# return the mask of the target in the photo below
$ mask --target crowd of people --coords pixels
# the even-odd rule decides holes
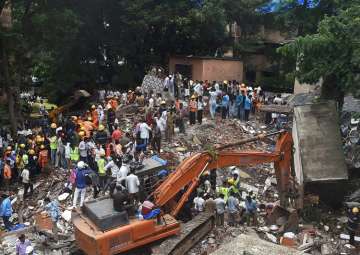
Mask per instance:
[[[141,165],[145,157],[162,152],[161,146],[164,141],[171,142],[176,133],[185,134],[189,126],[202,124],[204,116],[220,121],[229,118],[238,118],[243,121],[248,121],[251,114],[256,112],[259,106],[265,99],[260,87],[254,88],[232,81],[215,82],[211,83],[198,81],[183,80],[182,86],[173,87],[172,80],[170,76],[165,80],[163,92],[159,93],[151,91],[143,91],[139,88],[125,92],[99,90],[95,103],[80,115],[69,116],[64,112],[59,111],[55,114],[49,114],[41,98],[36,99],[40,105],[39,109],[40,119],[34,123],[28,122],[28,126],[23,130],[19,130],[17,137],[13,138],[6,129],[0,129],[0,176],[2,195],[0,213],[7,231],[13,227],[9,219],[13,213],[10,196],[18,192],[22,186],[24,200],[31,199],[37,178],[45,176],[55,169],[61,169],[68,172],[68,181],[65,189],[72,194],[72,207],[83,206],[88,185],[93,188],[93,198],[109,193],[116,200],[135,205],[139,202],[140,181],[135,172],[137,163]],[[224,213],[227,209],[231,219],[229,224],[236,224],[235,214],[255,216],[256,206],[250,195],[246,202],[246,208],[239,207],[239,178],[235,176],[234,182],[217,188],[215,184],[207,194],[200,193],[194,201],[193,212],[198,213],[210,207],[217,213],[219,226],[224,224]],[[124,128],[123,119],[116,112],[128,105],[135,105],[143,109],[143,113],[135,115],[131,128]],[[47,197],[44,201],[46,210],[55,224],[60,216],[59,203]],[[114,207],[118,206],[114,201]]]

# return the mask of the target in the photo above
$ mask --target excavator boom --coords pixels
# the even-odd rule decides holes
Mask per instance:
[[[244,151],[219,151],[214,155],[208,152],[196,153],[184,160],[170,176],[154,191],[154,201],[157,206],[162,207],[175,197],[177,193],[187,186],[188,189],[174,207],[171,214],[175,217],[187,199],[191,192],[197,185],[199,178],[204,171],[231,166],[245,166],[274,162],[275,170],[278,183],[278,189],[281,194],[285,193],[288,189],[290,175],[292,144],[292,138],[290,134],[284,131],[280,136],[277,142],[274,152]]]

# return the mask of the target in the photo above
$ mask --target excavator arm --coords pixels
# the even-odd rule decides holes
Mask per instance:
[[[284,131],[280,136],[277,142],[274,152],[244,151],[218,151],[215,156],[208,152],[196,153],[183,161],[176,169],[154,192],[154,201],[156,205],[161,207],[165,205],[176,196],[176,194],[184,188],[188,187],[187,189],[180,199],[171,210],[171,215],[176,216],[192,192],[197,186],[200,177],[204,171],[231,166],[245,166],[274,162],[274,163],[281,203],[283,204],[286,197],[286,193],[289,189],[290,170],[291,166],[292,144],[292,138],[290,134]]]

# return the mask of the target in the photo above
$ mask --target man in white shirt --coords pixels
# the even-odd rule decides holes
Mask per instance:
[[[105,151],[102,147],[101,144],[97,144],[97,147],[95,149],[95,162],[97,162],[101,157],[101,155],[105,155]]]
[[[30,180],[30,173],[26,166],[21,173],[21,174],[23,186],[24,188],[24,192],[23,197],[26,198],[28,193],[29,187],[30,189],[30,194],[34,193],[33,192],[33,186]]]
[[[149,108],[152,109],[154,108],[154,102],[155,102],[153,97],[150,97],[149,100]]]
[[[148,143],[149,137],[149,131],[151,131],[151,129],[145,121],[144,120],[140,123],[139,128],[140,133],[140,137],[142,140],[143,144],[145,144],[145,147]]]
[[[83,140],[79,143],[79,147],[80,161],[88,162],[87,161],[87,148],[86,144],[84,140],[84,137]]]
[[[224,217],[226,202],[225,204],[224,196],[223,194],[219,194],[219,197],[215,199],[216,209],[216,222],[217,226],[224,226]]]
[[[138,200],[138,194],[139,190],[140,182],[138,178],[134,173],[134,170],[132,170],[130,175],[127,176],[125,180],[126,180],[126,187],[129,193],[130,198],[130,202],[131,201],[133,205],[135,199]]]
[[[193,202],[194,204],[194,208],[197,214],[204,211],[205,201],[199,194],[198,196],[194,198]]]
[[[108,180],[105,186],[104,191],[106,191],[109,186],[110,188],[110,194],[112,194],[114,190],[115,186],[117,186],[117,180],[117,179],[119,175],[121,165],[122,167],[121,158],[119,157],[115,157],[114,155],[114,158],[110,158],[109,162],[104,167],[106,173],[110,168],[111,174],[111,176]],[[116,182],[114,182],[115,180]]]

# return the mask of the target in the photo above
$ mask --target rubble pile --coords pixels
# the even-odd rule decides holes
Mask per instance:
[[[57,169],[56,171],[52,171],[44,178],[39,179],[34,186],[34,192],[32,198],[23,199],[23,192],[20,188],[17,193],[13,194],[12,204],[14,210],[18,213],[14,213],[10,220],[15,226],[15,230],[10,232],[1,234],[0,243],[0,254],[15,254],[15,247],[18,236],[22,233],[26,234],[26,238],[30,240],[35,249],[38,254],[70,254],[70,250],[76,250],[75,243],[71,221],[71,209],[69,208],[71,204],[71,194],[65,191],[65,184],[68,178],[67,170]],[[43,199],[48,196],[51,199],[57,199],[61,205],[61,219],[56,223],[59,230],[58,240],[55,240],[52,231],[52,222],[50,218],[45,212]]]
[[[357,254],[353,247],[348,244],[349,235],[343,234],[347,220],[342,212],[332,213],[317,208],[320,215],[321,221],[316,223],[306,222],[300,217],[295,219],[291,218],[293,213],[288,211],[286,216],[279,214],[273,219],[268,219],[266,208],[275,208],[278,204],[279,196],[276,186],[275,173],[273,164],[262,164],[260,165],[240,168],[232,167],[217,170],[217,184],[230,177],[235,169],[240,173],[243,200],[251,192],[259,206],[258,223],[257,227],[245,224],[233,227],[227,225],[223,228],[215,228],[199,243],[188,253],[192,255],[203,254],[209,254],[216,251],[225,244],[236,241],[239,236],[248,235],[301,252],[312,254]],[[18,225],[19,229],[3,235],[0,240],[0,254],[15,254],[15,243],[20,232],[24,232],[35,248],[38,254],[70,254],[76,250],[73,229],[71,223],[71,192],[66,192],[65,184],[68,180],[69,172],[61,169],[51,170],[46,177],[40,179],[34,186],[34,195],[28,199],[22,199],[22,190],[13,195],[12,205],[16,212],[10,220],[14,225]],[[171,142],[163,140],[162,149],[160,157],[168,162],[169,169],[174,169],[181,161],[195,152],[209,150],[214,147],[231,143],[263,133],[270,133],[273,128],[262,124],[257,120],[245,123],[235,119],[230,119],[220,122],[204,119],[202,125],[187,126],[186,134],[181,134],[176,130],[176,134]],[[44,214],[44,197],[58,200],[61,205],[62,219],[57,223],[60,230],[59,240],[55,242],[52,232],[52,223],[48,215]],[[274,151],[276,137],[265,138],[265,139],[239,146],[237,147],[243,150]],[[131,130],[135,121],[139,118],[140,113],[137,109],[130,107],[121,112],[120,128],[125,131]],[[91,192],[85,200],[91,199]],[[244,201],[240,201],[243,206]]]

